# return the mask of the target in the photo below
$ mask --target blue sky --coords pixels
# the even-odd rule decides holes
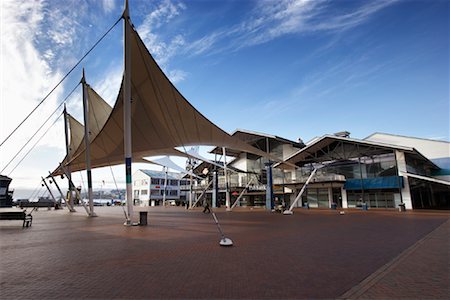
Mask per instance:
[[[374,132],[382,132],[427,138],[449,140],[449,1],[177,1],[173,0],[153,1],[129,0],[132,21],[154,57],[186,98],[209,119],[228,132],[240,128],[273,134],[294,140],[301,137],[305,142],[316,136],[346,130],[356,138],[363,138]],[[2,44],[1,61],[1,140],[7,135],[89,48],[120,17],[124,1],[66,1],[1,1]],[[119,87],[122,70],[122,23],[119,23],[83,63],[88,82],[112,105]],[[63,126],[59,120],[32,153],[11,175],[18,186],[31,186],[62,160],[64,153]],[[77,68],[22,129],[0,149],[2,167],[81,78],[81,69]],[[79,89],[67,102],[69,111],[81,121],[81,98]]]

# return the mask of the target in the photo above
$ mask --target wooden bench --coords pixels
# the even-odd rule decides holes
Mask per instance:
[[[23,228],[31,226],[33,217],[32,217],[31,213],[26,213],[26,211],[14,209],[13,208],[11,209],[4,209],[0,210],[0,220],[23,220]]]

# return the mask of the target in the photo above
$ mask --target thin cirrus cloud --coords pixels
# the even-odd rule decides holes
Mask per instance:
[[[181,70],[171,70],[169,67],[169,60],[178,53],[181,48],[186,44],[183,36],[179,34],[174,36],[169,41],[165,41],[154,31],[157,30],[181,14],[187,7],[181,2],[176,3],[169,0],[165,0],[160,3],[149,13],[145,17],[142,23],[137,28],[137,30],[142,39],[163,70],[165,70],[169,78],[175,83],[182,81],[186,78],[187,73]]]
[[[264,1],[258,2],[255,8],[246,16],[246,20],[226,28],[221,28],[206,35],[195,41],[189,43],[186,48],[189,53],[197,55],[207,53],[218,53],[226,51],[236,51],[243,48],[249,47],[268,42],[285,35],[318,32],[330,32],[339,33],[357,26],[367,21],[372,15],[381,10],[396,3],[398,1],[386,1],[364,2],[359,6],[336,12],[330,9],[330,1],[318,0],[313,1],[305,0],[282,1],[274,0],[272,1]]]
[[[102,2],[101,2],[104,13],[109,13],[115,9],[116,7],[116,1],[114,0],[102,0]]]
[[[1,61],[0,65],[1,83],[0,136],[2,141],[36,105],[56,84],[67,70],[74,65],[87,46],[93,42],[82,33],[98,30],[98,28],[91,28],[90,24],[82,20],[90,19],[95,14],[89,11],[88,3],[78,1],[52,2],[40,0],[28,1],[5,0],[0,2],[1,8]],[[0,166],[2,169],[31,136],[42,123],[55,109],[62,99],[76,84],[72,82],[68,83],[64,82],[62,86],[55,90],[52,94],[10,139],[0,148]],[[63,128],[61,118],[36,146],[49,150],[56,149],[62,153],[65,144],[60,138],[63,134]],[[19,178],[32,176],[34,168],[29,165],[23,175],[20,168],[13,174]],[[26,153],[36,141],[32,140],[27,147],[23,148],[22,155]],[[39,137],[42,133],[56,117],[55,115],[35,138]],[[113,5],[104,2],[105,10],[112,9]],[[43,161],[48,151],[43,151]],[[5,170],[6,174],[11,171],[10,167]]]

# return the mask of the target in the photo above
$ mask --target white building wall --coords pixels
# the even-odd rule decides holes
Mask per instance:
[[[394,135],[382,133],[376,133],[364,139],[370,141],[384,143],[388,144],[415,148],[422,154],[429,159],[446,158],[450,157],[450,143],[445,141],[441,141],[424,139]]]
[[[290,156],[294,153],[300,150],[299,149],[294,147],[290,144],[283,144],[282,152],[283,158],[284,159],[285,159]]]
[[[328,190],[328,195],[329,207],[330,209],[333,202],[333,198],[332,187],[329,187]]]
[[[136,199],[135,194],[137,190],[138,192],[138,198],[142,206],[148,206],[149,204],[150,188],[150,177],[141,171],[139,170],[134,173],[132,177],[133,179],[133,198]],[[146,191],[146,195],[142,193],[143,190]]]
[[[412,202],[408,178],[401,173],[407,171],[406,166],[407,166],[404,152],[403,152],[396,150],[395,153],[397,162],[398,170],[398,175],[403,177],[404,185],[404,186],[401,190],[401,198],[404,204],[406,209],[412,209]]]
[[[347,192],[346,191],[342,185],[341,190],[342,204],[342,208],[348,208]]]
[[[231,166],[238,169],[246,172],[247,170],[247,157],[246,153],[241,153],[240,156],[230,163],[230,167]]]

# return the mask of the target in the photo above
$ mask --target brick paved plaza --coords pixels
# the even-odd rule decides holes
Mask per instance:
[[[444,212],[348,211],[343,215],[331,210],[297,210],[292,217],[260,210],[240,210],[228,212],[218,208],[217,213],[226,235],[234,241],[234,247],[219,247],[219,234],[211,216],[202,213],[200,209],[189,211],[179,207],[149,208],[148,227],[125,227],[122,207],[96,207],[98,218],[87,218],[81,206],[77,212],[40,210],[34,213],[33,227],[23,230],[21,221],[0,221],[1,274],[0,299],[92,299],[200,298],[257,299],[352,298],[413,298],[444,299],[449,297],[449,246],[448,241],[449,215]]]

